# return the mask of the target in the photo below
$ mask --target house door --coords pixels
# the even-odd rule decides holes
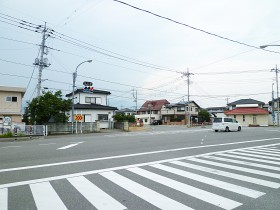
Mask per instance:
[[[255,115],[253,115],[253,124],[257,124],[257,116]]]

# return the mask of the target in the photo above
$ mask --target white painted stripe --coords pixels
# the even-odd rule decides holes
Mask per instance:
[[[247,150],[241,150],[244,151],[255,154],[259,154],[273,157],[280,157],[280,153],[279,155],[275,154],[273,154],[266,152],[262,152],[249,149],[245,149]]]
[[[275,151],[274,149],[274,151],[268,150],[264,148],[258,148],[254,149],[250,149],[250,150],[262,152],[266,152],[268,154],[278,154],[279,156],[280,152],[279,150]]]
[[[127,170],[144,177],[153,181],[169,187],[176,190],[188,195],[189,195],[198,199],[227,210],[233,209],[243,204],[227,198],[202,190],[186,184],[179,182],[163,176],[156,174],[140,168],[129,168]],[[175,208],[169,208],[172,209],[177,209]]]
[[[107,172],[99,174],[111,181],[128,191],[132,193],[146,201],[159,208],[163,210],[168,210],[172,209],[181,210],[191,210],[193,209],[180,203],[150,189],[131,180],[112,171],[111,172]]]
[[[259,148],[259,150],[271,152],[275,152],[280,153],[280,150],[278,149],[267,148],[263,147],[265,148]]]
[[[39,146],[46,146],[54,144],[57,144],[55,143],[47,143],[45,144],[39,144]]]
[[[56,149],[58,150],[62,150],[70,148],[78,145],[84,142],[79,142],[77,143],[72,144]]]
[[[203,163],[215,166],[231,169],[240,171],[255,174],[270,177],[280,179],[280,174],[279,174],[257,170],[248,168],[237,166],[226,164],[216,162],[200,159],[194,158],[189,159],[189,160],[201,163]]]
[[[213,174],[230,178],[243,181],[246,182],[252,183],[254,184],[263,186],[273,188],[275,189],[280,188],[280,184],[278,183],[264,180],[243,175],[238,174],[224,171],[216,169],[206,167],[188,163],[180,161],[173,161],[172,164],[174,164],[185,167]]]
[[[33,195],[34,201],[35,199],[36,206],[38,210],[47,210],[51,209],[54,210],[67,210],[66,206],[64,204],[55,191],[49,182],[41,182],[43,183],[31,184],[30,187],[31,191]]]
[[[236,158],[239,159],[250,160],[258,162],[268,163],[271,164],[280,165],[280,162],[274,161],[266,160],[255,158],[246,157],[238,155],[225,154],[221,153],[216,155],[221,156]]]
[[[2,188],[4,189],[0,189],[0,209],[3,210],[7,210],[8,208],[8,189],[6,188]]]
[[[23,146],[7,146],[5,147],[0,147],[4,149],[7,148],[18,148]]]
[[[251,166],[261,168],[272,170],[280,171],[280,167],[273,166],[261,164],[250,162],[243,161],[230,159],[226,158],[222,158],[213,156],[207,156],[204,158],[209,158],[211,159],[223,161],[227,162],[240,164],[243,165]]]
[[[270,139],[266,139],[254,140],[239,142],[221,144],[209,145],[190,147],[180,148],[164,150],[161,150],[149,152],[135,153],[123,155],[113,156],[104,157],[100,158],[86,159],[82,160],[70,161],[54,163],[45,164],[30,166],[18,167],[14,168],[0,169],[0,173],[3,172],[32,169],[37,168],[56,166],[77,163],[92,162],[96,161],[107,160],[122,158],[133,157],[160,153],[173,152],[186,150],[190,150],[200,148],[216,147],[230,145],[240,144],[257,142],[266,141],[280,140],[280,138],[272,138]],[[227,151],[235,151],[240,149],[232,149],[230,150],[224,150]],[[280,145],[280,143],[276,143],[274,144],[270,144],[270,146],[276,145]],[[212,152],[211,154],[218,153],[216,152]],[[262,146],[256,146],[259,147],[264,147]],[[251,148],[251,147],[252,146],[248,147]],[[166,162],[169,160],[165,161]]]
[[[265,193],[240,186],[226,182],[211,178],[210,178],[193,173],[192,173],[175,168],[167,166],[160,164],[156,164],[154,165],[150,165],[153,167],[162,170],[190,179],[200,182],[220,188],[226,190],[237,193],[243,195],[253,198],[257,198],[265,194]]]
[[[232,149],[230,150],[221,151],[217,152],[213,152],[202,154],[192,156],[188,156],[176,158],[168,159],[157,161],[148,162],[144,163],[128,165],[109,168],[82,172],[78,173],[74,173],[70,174],[51,177],[46,178],[23,181],[5,184],[0,185],[0,189],[5,188],[19,186],[41,182],[54,181],[54,180],[65,179],[78,176],[82,176],[94,174],[99,173],[116,170],[126,169],[132,167],[138,167],[155,164],[160,163],[170,162],[173,161],[186,159],[196,157],[202,157],[208,155],[216,154],[221,153],[232,151],[241,150],[239,149]],[[91,159],[91,161],[97,160],[112,159],[114,159],[111,157],[107,157],[103,158]],[[1,169],[0,172],[11,171],[13,171],[10,169]],[[83,161],[72,161],[75,162],[89,162],[87,161],[81,160]],[[35,166],[31,168],[41,168]],[[62,165],[59,163],[55,165]],[[18,168],[14,168],[15,171]],[[277,143],[277,145],[280,144],[280,143]],[[272,145],[276,145],[274,144],[269,144]],[[127,156],[129,155],[125,155],[123,156]],[[116,158],[119,156],[115,156]],[[55,164],[51,164],[52,166]],[[256,146],[259,147],[261,146]]]
[[[233,154],[237,154],[239,155],[252,157],[263,158],[267,159],[272,160],[280,161],[280,158],[269,157],[264,155],[251,154],[247,153],[240,152],[236,151],[230,151],[227,153]]]
[[[68,180],[85,198],[94,206],[98,209],[107,210],[113,210],[111,209],[118,210],[122,210],[127,209],[127,208],[106,193],[91,182],[89,180],[82,176],[78,177],[70,178]]]

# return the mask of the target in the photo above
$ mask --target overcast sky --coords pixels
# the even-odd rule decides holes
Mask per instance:
[[[227,101],[231,102],[244,98],[252,98],[267,103],[271,99],[272,85],[275,81],[275,73],[269,71],[280,63],[280,53],[269,52],[236,43],[187,27],[187,25],[252,46],[258,47],[267,44],[280,44],[279,14],[280,2],[276,0],[237,0],[233,1],[217,0],[206,1],[174,0],[123,0],[124,2],[185,24],[181,25],[152,15],[111,0],[51,0],[47,1],[37,0],[0,0],[0,86],[15,86],[28,88],[23,100],[27,101],[36,96],[36,86],[38,78],[38,69],[33,67],[34,60],[38,55],[42,34],[34,32],[34,28],[28,26],[47,24],[47,28],[56,31],[46,41],[46,45],[51,48],[46,56],[51,64],[49,68],[44,68],[42,79],[49,79],[42,83],[42,87],[47,87],[51,90],[61,89],[64,95],[72,91],[72,75],[78,64],[91,58],[93,63],[85,63],[78,68],[77,86],[82,87],[83,81],[92,81],[95,89],[107,90],[111,92],[109,99],[110,105],[120,108],[135,108],[135,103],[132,94],[132,88],[138,91],[138,109],[146,100],[167,99],[172,104],[187,99],[187,87],[186,78],[179,72],[186,72],[188,68],[191,73],[190,98],[202,107],[225,106]],[[22,20],[27,21],[26,25],[21,25],[29,30],[17,27]],[[280,52],[280,47],[267,47],[271,51]],[[276,84],[274,87],[276,97]]]

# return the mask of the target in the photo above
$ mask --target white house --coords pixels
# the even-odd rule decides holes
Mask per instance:
[[[111,93],[107,91],[99,90],[93,90],[89,92],[84,92],[84,90],[82,89],[78,89],[74,91],[74,115],[82,115],[83,117],[82,123],[83,122],[91,122],[100,121],[100,128],[111,128],[113,120],[113,116],[117,108],[115,107],[108,106],[107,101],[108,101],[108,97]],[[72,92],[68,94],[65,96],[71,99],[72,97]],[[71,112],[70,114],[69,122],[72,118]]]

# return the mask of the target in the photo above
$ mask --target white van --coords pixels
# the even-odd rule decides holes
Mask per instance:
[[[233,118],[225,117],[216,117],[218,118],[214,118],[212,128],[215,132],[222,131],[228,132],[231,131],[241,131],[242,126],[241,125],[240,123]]]

